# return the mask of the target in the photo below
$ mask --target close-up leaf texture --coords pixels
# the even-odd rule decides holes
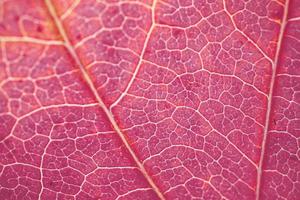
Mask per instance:
[[[300,0],[0,0],[0,200],[257,200],[300,200]]]

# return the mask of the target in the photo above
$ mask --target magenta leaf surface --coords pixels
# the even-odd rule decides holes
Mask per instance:
[[[0,200],[88,200],[92,199],[109,200],[176,200],[276,200],[300,200],[300,0],[294,0],[44,0],[0,0]]]

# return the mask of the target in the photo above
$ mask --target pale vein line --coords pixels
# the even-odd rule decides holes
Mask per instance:
[[[120,200],[118,199],[123,198],[129,195],[135,193],[133,192],[144,191],[152,190],[152,188],[139,188],[137,189],[131,190],[123,194],[118,196],[116,199],[116,200]]]
[[[76,1],[71,4],[71,5],[63,15],[60,16],[61,20],[63,20],[69,16],[75,8],[79,5],[80,1],[81,0],[74,0]]]
[[[41,162],[39,168],[41,176],[41,187],[42,185],[41,189],[41,193],[40,191],[38,199],[40,199],[38,200],[42,199],[42,196],[41,196],[43,192],[43,190],[45,187],[44,188],[43,177],[44,177],[43,168],[44,158],[47,152],[48,147],[50,146],[51,140],[50,135],[48,136],[49,140],[44,149],[43,148],[43,152],[41,156]],[[52,130],[51,131],[52,133]]]
[[[289,22],[296,21],[300,20],[300,17],[296,17],[294,18],[288,19]]]
[[[124,97],[128,92],[131,86],[136,78],[137,75],[142,64],[144,55],[148,44],[153,31],[155,26],[155,9],[157,2],[157,0],[154,0],[152,7],[152,21],[151,26],[146,37],[142,51],[140,56],[139,59],[137,66],[126,88],[122,94],[119,97],[110,107],[110,109],[111,109],[119,103]]]
[[[257,45],[255,41],[253,41],[250,37],[237,27],[237,26],[232,16],[227,9],[227,7],[225,1],[226,0],[223,0],[223,4],[225,13],[226,13],[231,20],[232,23],[236,31],[238,32],[248,40],[251,44],[255,46],[258,51],[269,61],[273,64],[273,60]]]
[[[52,105],[48,106],[40,107],[29,112],[21,116],[17,116],[13,115],[16,119],[17,118],[11,130],[10,134],[6,136],[6,137],[2,139],[2,141],[6,140],[8,138],[13,135],[17,126],[20,121],[27,117],[32,116],[32,115],[41,111],[46,111],[48,109],[54,108],[71,107],[78,107],[82,108],[87,107],[94,106],[98,105],[95,103],[91,103],[93,104],[87,104],[83,105],[79,104],[64,104]]]
[[[0,39],[1,42],[21,42],[32,43],[46,45],[64,45],[63,41],[55,40],[47,40],[35,38],[24,36],[1,36]]]
[[[273,67],[272,76],[270,86],[270,91],[268,96],[268,100],[267,111],[266,116],[265,127],[263,135],[262,147],[261,152],[259,164],[257,172],[257,176],[256,195],[256,200],[259,200],[261,188],[262,169],[262,166],[264,159],[265,150],[267,137],[269,126],[270,117],[271,113],[272,99],[276,74],[276,70],[278,66],[279,56],[284,34],[285,29],[287,22],[288,13],[289,5],[289,0],[286,0],[284,7],[284,11],[283,15],[282,24],[280,30],[279,36],[278,37],[278,41]]]
[[[57,15],[54,7],[52,4],[51,0],[45,0],[48,9],[50,14],[52,17],[65,43],[65,45],[71,55],[76,63],[77,63],[83,76],[89,87],[92,91],[99,104],[99,105],[103,110],[111,123],[113,127],[134,160],[143,175],[153,189],[154,191],[161,200],[165,200],[165,199],[159,188],[156,185],[148,173],[131,147],[129,143],[126,139],[121,130],[117,124],[112,114],[108,108],[106,107],[98,93],[93,83],[84,67],[84,66],[78,56],[70,42],[62,24]]]

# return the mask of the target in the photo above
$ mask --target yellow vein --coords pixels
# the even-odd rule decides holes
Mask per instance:
[[[160,199],[164,200],[165,199],[163,195],[152,179],[149,175],[145,168],[140,161],[128,142],[116,122],[112,114],[108,108],[106,107],[98,93],[93,83],[83,65],[77,54],[74,49],[69,40],[62,24],[57,15],[54,7],[52,4],[51,0],[45,0],[49,11],[65,43],[65,45],[76,63],[77,63],[85,80],[92,91],[100,106],[104,111],[114,128],[120,138],[132,157],[142,173],[150,185],[156,193]]]
[[[1,42],[18,42],[31,43],[45,45],[62,45],[64,44],[63,41],[55,40],[47,40],[30,37],[24,36],[1,36],[0,39]]]
[[[256,200],[259,200],[259,198],[261,190],[261,185],[262,171],[263,171],[262,167],[264,159],[265,149],[267,137],[269,127],[270,113],[271,115],[272,98],[274,89],[274,85],[276,76],[276,70],[278,66],[279,56],[284,34],[285,28],[287,23],[287,19],[289,6],[289,0],[286,0],[284,7],[284,11],[283,15],[282,24],[280,29],[280,33],[279,33],[277,46],[276,51],[272,73],[271,81],[270,85],[270,89],[268,97],[268,101],[266,117],[264,133],[263,134],[263,139],[262,143],[260,159],[257,174],[256,196]]]
[[[60,16],[61,20],[62,20],[66,19],[73,11],[79,4],[80,2],[80,0],[75,0],[71,5],[70,7],[69,5],[69,7],[65,12],[62,16],[61,14],[61,18]]]

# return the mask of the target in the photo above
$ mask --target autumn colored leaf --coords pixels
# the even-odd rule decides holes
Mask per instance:
[[[88,200],[92,199],[109,200],[176,200],[213,200],[217,199],[228,200],[300,200],[300,0],[44,0],[0,0],[0,200]]]

